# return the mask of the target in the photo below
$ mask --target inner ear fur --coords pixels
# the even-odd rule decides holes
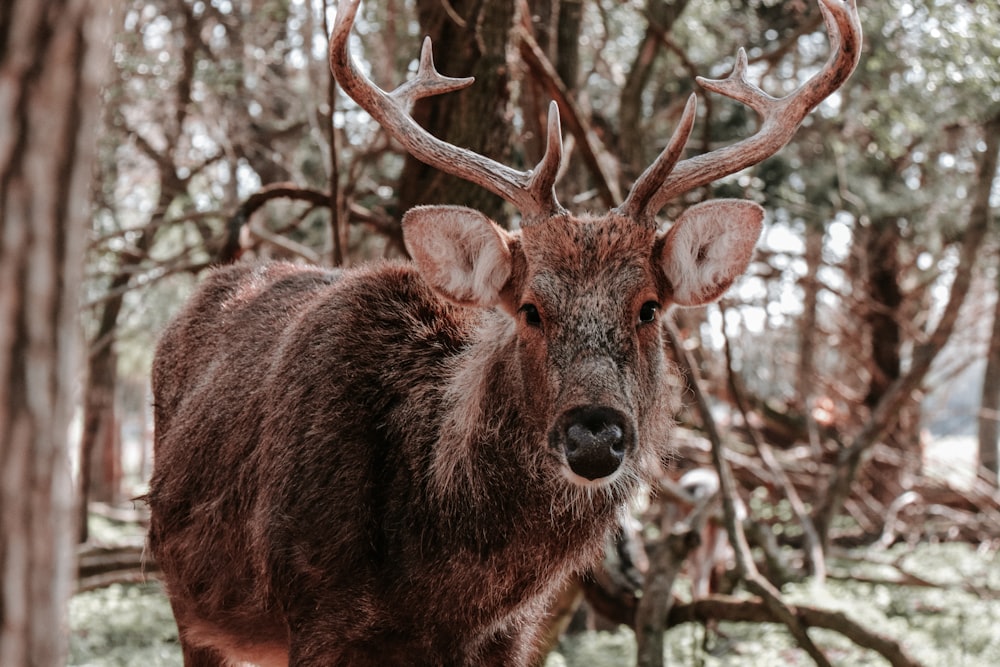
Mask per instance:
[[[514,237],[485,215],[473,209],[455,206],[422,206],[411,209],[403,216],[402,225],[405,245],[421,274],[434,290],[447,299],[462,305],[486,308],[501,305],[509,291],[505,289],[511,276],[513,264],[511,249]]]
[[[731,199],[719,199],[698,204],[685,210],[666,234],[660,245],[659,259],[661,267],[672,291],[671,300],[682,307],[703,305],[719,298],[748,267],[761,231],[764,209],[754,202]]]

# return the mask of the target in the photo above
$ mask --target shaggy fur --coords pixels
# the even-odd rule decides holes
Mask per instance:
[[[152,512],[149,545],[162,571],[181,633],[186,665],[220,665],[240,661],[279,665],[530,665],[547,602],[569,575],[593,565],[620,513],[666,448],[679,386],[664,353],[659,318],[643,322],[651,301],[665,307],[671,302],[671,266],[697,264],[699,257],[671,258],[674,246],[700,247],[698,243],[675,244],[614,214],[581,220],[560,216],[512,235],[471,210],[437,207],[408,213],[403,229],[416,264],[383,263],[340,272],[280,264],[229,267],[212,273],[162,336],[154,362],[155,466],[148,499]],[[566,465],[565,414],[591,405],[624,414],[624,458],[614,474],[595,480],[581,478]],[[701,255],[730,264],[709,274],[712,285],[695,286],[686,272],[686,293],[718,293],[717,278],[743,272],[750,252],[723,249]],[[736,224],[760,228],[756,212]],[[535,306],[540,322],[526,316],[525,303]],[[728,243],[713,229],[706,243]]]

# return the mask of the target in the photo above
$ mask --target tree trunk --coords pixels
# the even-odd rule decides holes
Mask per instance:
[[[899,258],[899,232],[895,218],[886,218],[873,221],[866,231],[865,248],[867,302],[865,306],[865,323],[870,345],[871,360],[869,386],[864,402],[868,408],[874,407],[892,382],[899,377],[901,365],[900,350],[902,336],[899,310],[904,298],[899,283],[901,268]]]
[[[546,147],[546,130],[548,99],[543,84],[534,77],[528,76],[523,79],[521,94],[521,105],[524,117],[524,128],[522,139],[526,161],[537,161],[541,159]],[[558,37],[560,29],[562,4],[559,0],[533,0],[528,7],[528,18],[522,18],[522,23],[530,23],[530,30],[543,54],[553,66],[558,66],[559,60],[558,47],[560,43]],[[564,80],[564,84],[568,87],[572,84]]]
[[[506,54],[515,6],[513,0],[488,0],[478,3],[458,1],[447,4],[432,0],[418,0],[418,13],[422,31],[433,39],[435,63],[443,74],[454,77],[475,76],[475,83],[464,90],[419,101],[414,106],[413,115],[419,124],[441,139],[510,165],[511,125],[507,116],[509,96],[509,77]],[[418,204],[456,204],[473,207],[503,224],[506,218],[502,200],[479,186],[445,174],[407,155],[400,179],[398,199],[400,214]]]
[[[822,264],[822,252],[825,235],[822,225],[807,221],[805,232],[805,250],[806,274],[800,282],[803,292],[803,313],[800,320],[799,331],[799,353],[796,371],[796,393],[804,408],[808,409],[808,401],[813,392],[815,368],[815,356],[818,320],[818,297],[821,285],[818,275]]]
[[[989,343],[981,397],[981,403],[978,421],[978,453],[979,465],[993,473],[994,481],[1000,469],[998,462],[998,440],[1000,440],[1000,262],[996,266],[997,298],[994,310],[992,332]],[[999,261],[1000,253],[997,253]]]
[[[815,422],[812,415],[814,404],[817,340],[819,336],[818,327],[818,308],[821,285],[818,274],[823,262],[822,254],[825,234],[823,226],[812,221],[807,221],[805,231],[805,259],[807,270],[801,281],[803,293],[803,313],[799,320],[799,353],[796,370],[796,399],[800,402],[798,406],[805,417],[810,443],[814,456],[820,456],[822,452]]]
[[[902,326],[908,315],[904,310],[906,299],[900,284],[904,268],[900,259],[900,245],[902,241],[896,218],[885,218],[872,221],[865,244],[866,284],[865,324],[871,353],[869,387],[863,402],[870,411],[880,402],[890,386],[900,378],[902,372],[901,349],[905,334]],[[901,453],[902,465],[894,470],[868,470],[862,482],[880,503],[887,505],[912,486],[913,477],[920,472],[921,461],[919,431],[919,394],[908,398],[893,419],[886,436],[887,442]],[[884,517],[874,516],[875,521]]]
[[[958,249],[959,259],[946,303],[938,324],[926,339],[914,348],[909,370],[887,388],[865,425],[840,453],[826,493],[816,510],[816,524],[827,551],[830,543],[830,529],[848,494],[866,453],[876,442],[888,433],[904,407],[913,401],[913,394],[920,387],[937,355],[947,343],[955,328],[959,312],[969,293],[978,253],[989,230],[991,196],[1000,154],[1000,115],[983,125],[985,149],[977,158],[977,179],[972,192],[973,205],[969,213],[967,226]]]
[[[0,475],[0,665],[64,666],[66,658],[66,605],[73,581],[74,490],[68,464],[69,425],[78,371],[78,300],[87,223],[100,82],[109,62],[108,37],[110,15],[105,3],[94,0],[6,0],[0,7]]]
[[[583,13],[583,4],[581,0],[532,0],[528,8],[531,31],[539,47],[554,68],[565,88],[571,94],[576,90],[580,64],[579,51],[579,42]],[[537,163],[544,154],[546,143],[548,105],[550,97],[543,82],[530,75],[522,79],[521,106],[524,112],[524,133],[522,138],[526,161],[532,164]]]
[[[124,300],[124,292],[132,274],[131,269],[138,265],[140,256],[125,253],[122,259],[122,269],[110,280],[108,291],[111,296],[105,301],[100,312],[98,328],[89,349],[86,380],[83,393],[83,428],[80,445],[80,497],[78,527],[78,541],[82,543],[88,539],[87,505],[92,499],[112,503],[114,493],[108,493],[111,482],[104,473],[112,463],[105,458],[111,453],[104,445],[108,438],[116,437],[110,431],[114,426],[114,399],[117,383],[117,357],[114,338],[116,334],[118,319]],[[143,252],[148,248],[152,234],[147,227],[141,234],[136,244]]]

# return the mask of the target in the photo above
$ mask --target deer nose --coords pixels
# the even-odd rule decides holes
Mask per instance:
[[[596,480],[610,475],[617,471],[623,461],[631,440],[631,430],[628,426],[629,421],[624,414],[613,408],[588,406],[571,410],[563,415],[564,432],[563,437],[563,448],[567,463],[574,474],[589,480]]]

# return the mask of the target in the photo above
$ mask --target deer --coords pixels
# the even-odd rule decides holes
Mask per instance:
[[[520,227],[509,231],[476,210],[455,206],[421,206],[405,212],[401,223],[410,260],[384,260],[339,270],[277,262],[236,264],[212,270],[160,336],[152,369],[155,462],[146,499],[151,515],[147,542],[173,609],[185,665],[534,665],[548,602],[565,581],[599,561],[606,537],[668,454],[683,383],[665,352],[663,319],[670,308],[704,305],[718,298],[749,267],[765,211],[752,201],[720,199],[690,205],[663,232],[656,216],[678,196],[756,164],[787,144],[806,115],[847,80],[860,58],[861,33],[855,0],[819,0],[832,46],[824,67],[786,97],[774,98],[747,79],[748,63],[742,48],[728,79],[698,79],[701,87],[747,105],[762,117],[756,134],[710,153],[684,157],[697,113],[693,93],[665,149],[636,180],[621,205],[603,213],[571,214],[557,199],[554,186],[563,160],[559,108],[550,104],[544,157],[525,172],[436,138],[417,124],[407,110],[415,100],[464,88],[473,81],[442,76],[434,66],[430,41],[425,39],[416,75],[389,93],[364,76],[348,50],[358,0],[340,2],[330,40],[329,62],[338,85],[408,152],[433,167],[479,185],[505,199],[520,212]]]

